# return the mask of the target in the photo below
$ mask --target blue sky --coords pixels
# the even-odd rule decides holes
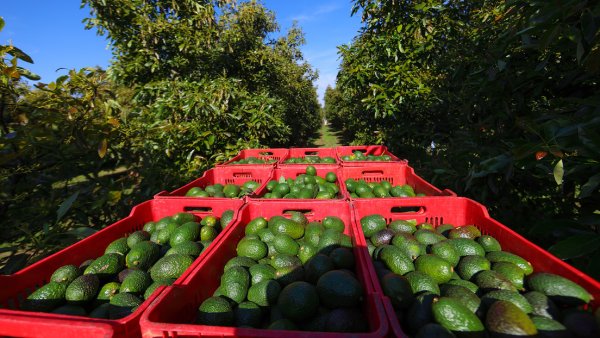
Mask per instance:
[[[106,39],[96,35],[95,30],[85,30],[82,20],[89,15],[87,9],[80,9],[80,0],[60,0],[56,1],[38,0],[21,0],[17,1],[6,1],[3,5],[0,14],[6,21],[6,26],[0,34],[0,43],[5,44],[10,41],[30,55],[36,64],[23,66],[42,76],[42,82],[50,82],[67,71],[56,69],[63,68],[71,69],[92,66],[108,67],[112,55]],[[262,0],[266,7],[274,11],[283,33],[290,28],[295,19],[304,31],[307,43],[303,48],[304,55],[310,64],[319,71],[319,79],[317,83],[320,100],[327,85],[334,85],[339,63],[336,46],[352,41],[360,26],[360,17],[350,17],[351,7],[351,0]]]

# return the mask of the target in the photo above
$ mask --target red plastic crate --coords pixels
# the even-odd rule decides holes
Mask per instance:
[[[367,270],[357,255],[358,245],[355,239],[354,228],[351,224],[351,210],[349,204],[343,201],[322,202],[288,201],[251,201],[241,209],[236,222],[232,229],[218,244],[218,248],[210,253],[202,265],[197,266],[184,282],[183,285],[170,287],[158,297],[143,315],[140,322],[143,337],[290,337],[294,338],[307,337],[354,337],[358,338],[383,337],[388,333],[388,325],[380,296],[373,293]],[[228,260],[236,256],[236,247],[239,240],[245,236],[245,225],[251,220],[260,216],[268,218],[277,215],[282,215],[291,210],[301,211],[305,213],[309,221],[320,220],[326,216],[334,215],[340,217],[346,224],[345,233],[351,236],[355,250],[357,276],[365,288],[365,299],[363,310],[368,319],[370,332],[349,334],[274,330],[210,326],[190,324],[195,318],[199,305],[206,299],[211,296],[220,284],[220,277]]]
[[[131,337],[140,336],[139,319],[142,313],[148,306],[165,288],[161,286],[149,299],[143,302],[135,312],[128,316],[117,320],[99,319],[39,312],[20,311],[18,306],[31,292],[48,282],[51,275],[57,268],[69,264],[79,265],[86,260],[101,256],[109,243],[125,235],[141,229],[146,222],[153,221],[179,212],[186,211],[202,217],[213,214],[220,216],[227,209],[234,209],[234,221],[243,203],[240,199],[226,203],[219,201],[171,200],[151,200],[135,206],[129,216],[66,248],[9,276],[0,276],[0,336],[71,337],[93,336],[102,337],[106,336]],[[181,283],[186,277],[208,254],[217,245],[211,245],[175,283]],[[212,243],[217,244],[219,238],[224,236],[227,229]]]
[[[337,157],[336,148],[290,148],[288,153],[286,157],[282,159],[278,165],[278,167],[289,166],[298,166],[307,165],[320,166],[337,167],[339,164],[339,160]],[[335,159],[336,163],[284,163],[287,160],[291,158],[304,158],[308,156],[318,156],[322,158],[325,157],[331,157]]]
[[[491,218],[486,208],[482,205],[470,199],[457,197],[434,199],[430,198],[390,199],[382,199],[376,203],[372,203],[372,200],[355,200],[351,202],[354,214],[354,223],[358,246],[366,248],[366,240],[362,231],[360,220],[364,216],[372,214],[379,214],[385,217],[388,223],[393,220],[403,220],[416,219],[417,223],[427,222],[437,226],[443,224],[450,224],[457,226],[472,224],[478,227],[482,233],[493,236],[501,243],[503,250],[511,252],[520,256],[531,262],[535,271],[541,271],[553,273],[567,278],[579,284],[593,295],[595,299],[592,303],[593,308],[597,308],[600,300],[600,283],[541,248],[499,222]],[[395,314],[390,301],[384,296],[384,304],[390,320],[391,332],[398,337],[406,337]],[[375,291],[383,294],[372,263],[367,250],[360,251],[365,261],[371,262],[367,264]]]
[[[377,164],[361,167],[343,167],[340,169],[342,181],[343,182],[350,178],[357,180],[362,179],[368,183],[373,182],[378,183],[385,180],[394,186],[407,184],[414,188],[416,193],[424,193],[429,196],[457,196],[453,191],[446,189],[442,191],[431,184],[416,174],[415,175],[414,169],[405,163],[401,162],[396,162],[384,164],[378,161]],[[357,198],[350,197],[351,201]],[[345,183],[343,183],[345,189]]]
[[[282,177],[295,179],[300,175],[305,173],[307,165],[294,165],[292,166],[287,166],[273,169],[273,173],[266,183],[257,190],[254,195],[249,196],[249,200],[289,201],[299,200],[308,201],[327,201],[343,199],[347,199],[347,193],[340,176],[340,167],[336,165],[333,167],[315,166],[317,176],[324,177],[329,172],[334,172],[337,177],[336,183],[340,189],[336,199],[325,200],[309,199],[263,199],[262,197],[267,193],[266,186],[270,180],[278,180]]]
[[[259,191],[265,186],[272,174],[273,169],[272,167],[253,165],[254,166],[247,165],[245,166],[223,166],[210,169],[204,172],[203,176],[171,192],[163,191],[153,196],[157,199],[190,199],[188,198],[203,200],[223,200],[221,201],[235,200],[235,198],[215,197],[188,197],[184,195],[193,187],[200,187],[204,189],[206,186],[218,183],[223,184],[231,184],[242,185],[249,180],[253,180],[260,184],[259,188],[255,191]]]
[[[285,158],[288,152],[288,149],[280,148],[271,148],[269,149],[247,149],[241,150],[239,154],[230,160],[217,166],[225,166],[234,165],[238,166],[257,165],[262,165],[260,164],[231,164],[236,161],[237,161],[251,157],[255,157],[267,161],[276,160],[272,163],[261,164],[264,166],[274,166],[278,163],[284,158]]]
[[[393,154],[388,150],[386,146],[380,145],[365,145],[363,146],[340,146],[336,147],[336,152],[338,159],[343,166],[362,166],[377,163],[406,162],[406,161],[399,158]],[[342,156],[351,155],[356,151],[360,151],[367,155],[373,155],[377,156],[384,155],[388,155],[391,157],[391,161],[346,161],[342,160]]]

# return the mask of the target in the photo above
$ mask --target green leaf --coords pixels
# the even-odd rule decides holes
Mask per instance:
[[[580,235],[576,235],[559,242],[547,249],[553,254],[562,259],[569,259],[587,255],[599,249],[600,249],[600,236],[592,234],[584,234]]]
[[[579,197],[580,198],[584,198],[588,197],[597,189],[599,184],[600,184],[600,173],[589,178],[587,182],[581,187],[581,191]]]
[[[15,57],[24,61],[32,64],[34,63],[30,56],[25,53],[20,49],[16,47],[12,46],[12,48],[7,53]]]
[[[554,167],[553,173],[555,181],[556,181],[557,185],[561,185],[563,181],[564,171],[563,162],[561,158]]]
[[[79,191],[77,191],[65,200],[59,207],[57,211],[57,217],[56,222],[60,221],[71,207],[78,197],[79,193]]]
[[[3,18],[4,17],[0,17],[0,31],[4,28],[5,24],[5,22]]]
[[[68,234],[78,238],[84,238],[94,234],[98,231],[89,227],[78,227],[76,228],[70,229],[70,230],[66,232]]]

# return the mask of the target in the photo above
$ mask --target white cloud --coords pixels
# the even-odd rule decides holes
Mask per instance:
[[[300,14],[291,18],[292,21],[305,22],[314,20],[326,14],[334,12],[342,8],[339,4],[335,3],[328,3],[330,4],[325,4],[318,7],[311,13],[306,13]]]

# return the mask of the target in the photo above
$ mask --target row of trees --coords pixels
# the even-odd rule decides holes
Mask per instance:
[[[490,207],[493,215],[575,265],[600,278],[600,133],[600,2],[584,0],[550,1],[513,0],[507,1],[481,1],[437,0],[409,1],[353,0],[354,12],[362,14],[362,29],[352,43],[341,47],[342,64],[335,89],[329,88],[325,96],[327,118],[344,131],[345,136],[357,143],[385,143],[396,153],[410,160],[424,176],[441,186],[452,188],[460,194],[473,197]]]
[[[278,38],[272,37],[279,29],[273,13],[254,1],[239,3],[235,1],[85,0],[81,3],[92,11],[85,27],[109,38],[113,53],[112,66],[107,70],[89,68],[71,71],[49,83],[39,83],[33,88],[28,87],[25,78],[38,79],[21,65],[33,62],[24,52],[11,45],[0,46],[0,110],[2,127],[0,133],[0,211],[2,240],[12,244],[0,250],[11,252],[5,272],[13,270],[125,216],[134,204],[162,190],[171,189],[199,176],[204,170],[248,147],[301,145],[308,141],[321,122],[317,95],[313,83],[317,75],[304,60],[299,48],[304,42],[302,31],[295,26]]]

